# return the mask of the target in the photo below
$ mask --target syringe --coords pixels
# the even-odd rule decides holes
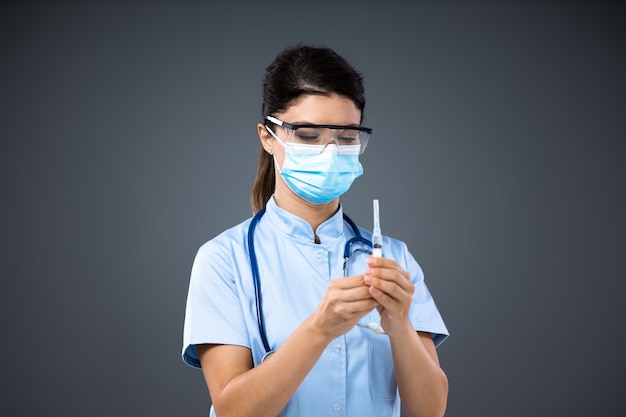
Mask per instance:
[[[382,235],[380,226],[379,207],[379,203],[378,199],[373,199],[373,214],[374,222],[372,238],[373,256],[378,257],[382,257]]]
[[[373,214],[374,222],[372,235],[372,239],[373,257],[382,257],[382,235],[380,225],[379,207],[379,203],[378,199],[373,199]],[[381,325],[375,322],[370,322],[367,324],[363,324],[359,322],[357,326],[368,329],[372,331],[377,334],[386,334],[385,330],[383,329]]]

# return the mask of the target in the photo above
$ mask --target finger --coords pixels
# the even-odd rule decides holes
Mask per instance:
[[[379,307],[379,303],[372,297],[370,295],[367,299],[351,302],[346,304],[346,311],[353,315],[357,315],[360,317],[365,314],[366,314],[375,308]]]
[[[370,285],[369,290],[370,295],[373,294],[378,294],[377,292],[382,293],[396,300],[402,299],[402,294],[406,292],[399,286],[392,282],[373,278]]]
[[[380,257],[375,257],[371,255],[367,258],[368,269],[393,270],[398,272],[403,278],[410,281],[410,274],[403,269],[392,259]]]
[[[363,275],[359,275],[357,276],[345,277],[332,280],[331,283],[334,287],[343,289],[356,288],[365,285]]]
[[[346,303],[335,304],[330,310],[335,318],[333,321],[339,320],[339,322],[349,321],[350,322],[356,322],[375,308],[379,307],[379,303],[374,298],[370,297],[369,299]]]
[[[343,289],[338,291],[339,294],[336,294],[336,300],[338,301],[349,302],[347,303],[373,299],[369,291],[369,286],[363,285],[357,288]]]
[[[370,255],[367,259],[366,261],[369,267],[392,268],[393,268],[399,265],[391,258],[377,257]]]
[[[397,304],[397,300],[396,300],[388,294],[373,286],[371,286],[368,290],[373,299],[377,301],[381,307],[381,308],[389,310],[393,310]]]
[[[366,285],[372,285],[377,280],[390,282],[400,287],[404,290],[411,293],[414,291],[414,287],[411,281],[408,273],[399,268],[387,269],[389,268],[368,268],[364,273],[364,281]]]
[[[402,303],[410,303],[412,298],[412,291],[408,291],[403,288],[395,283],[390,281],[380,280],[374,279],[371,286],[370,285],[369,293],[372,294],[372,290],[378,291],[386,295],[395,301]]]
[[[371,299],[368,289],[368,285],[366,285],[362,276],[359,277],[357,286],[346,285],[338,280],[332,281],[329,285],[328,290],[328,294],[332,302],[348,302]]]
[[[369,290],[369,294],[380,303],[383,307],[394,310],[403,310],[408,309],[411,303],[414,291],[414,287],[410,283],[410,288],[406,289],[396,283],[397,282],[386,280],[382,280],[375,277],[371,277],[365,280],[371,282]]]

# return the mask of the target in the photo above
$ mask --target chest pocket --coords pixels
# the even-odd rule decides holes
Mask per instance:
[[[389,338],[385,335],[380,335],[369,331],[369,373],[371,397],[376,402],[392,403],[396,400],[397,383],[394,368]],[[379,318],[376,313],[374,320],[379,322]]]

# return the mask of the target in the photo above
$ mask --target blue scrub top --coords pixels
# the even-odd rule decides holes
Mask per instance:
[[[317,228],[321,244],[314,243],[314,233],[309,224],[300,218],[278,207],[272,197],[255,230],[255,247],[261,285],[265,326],[270,347],[277,350],[304,319],[312,314],[325,294],[328,282],[343,277],[343,257],[345,242],[355,234],[343,220],[342,209]],[[257,323],[253,280],[248,252],[247,237],[250,218],[207,242],[199,248],[192,268],[185,315],[182,356],[185,363],[196,368],[201,367],[195,345],[208,343],[240,345],[251,349],[255,366],[259,364],[265,352]],[[356,326],[351,331],[331,342],[280,415],[287,416],[379,417],[400,415],[400,404],[388,337]],[[384,236],[383,241],[383,256],[394,259],[409,274],[416,289],[408,317],[416,330],[431,333],[436,347],[448,337],[448,331],[424,281],[423,272],[403,242]],[[349,275],[361,275],[366,268],[367,254],[356,252],[350,261]],[[380,322],[378,312],[374,309],[361,323]],[[371,239],[370,231],[359,228],[364,237]],[[211,407],[211,417],[216,415]]]

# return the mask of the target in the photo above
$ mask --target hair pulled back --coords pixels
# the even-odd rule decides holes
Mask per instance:
[[[302,95],[315,94],[329,95],[334,94],[346,97],[352,100],[360,111],[362,119],[365,103],[363,76],[358,72],[341,56],[329,47],[298,44],[287,48],[280,52],[266,69],[263,84],[262,119],[261,123],[265,123],[264,118],[269,115],[274,115],[286,111],[291,104]],[[273,158],[261,146],[256,177],[253,185],[251,199],[252,210],[255,214],[264,207],[274,191],[275,183],[275,172]]]

